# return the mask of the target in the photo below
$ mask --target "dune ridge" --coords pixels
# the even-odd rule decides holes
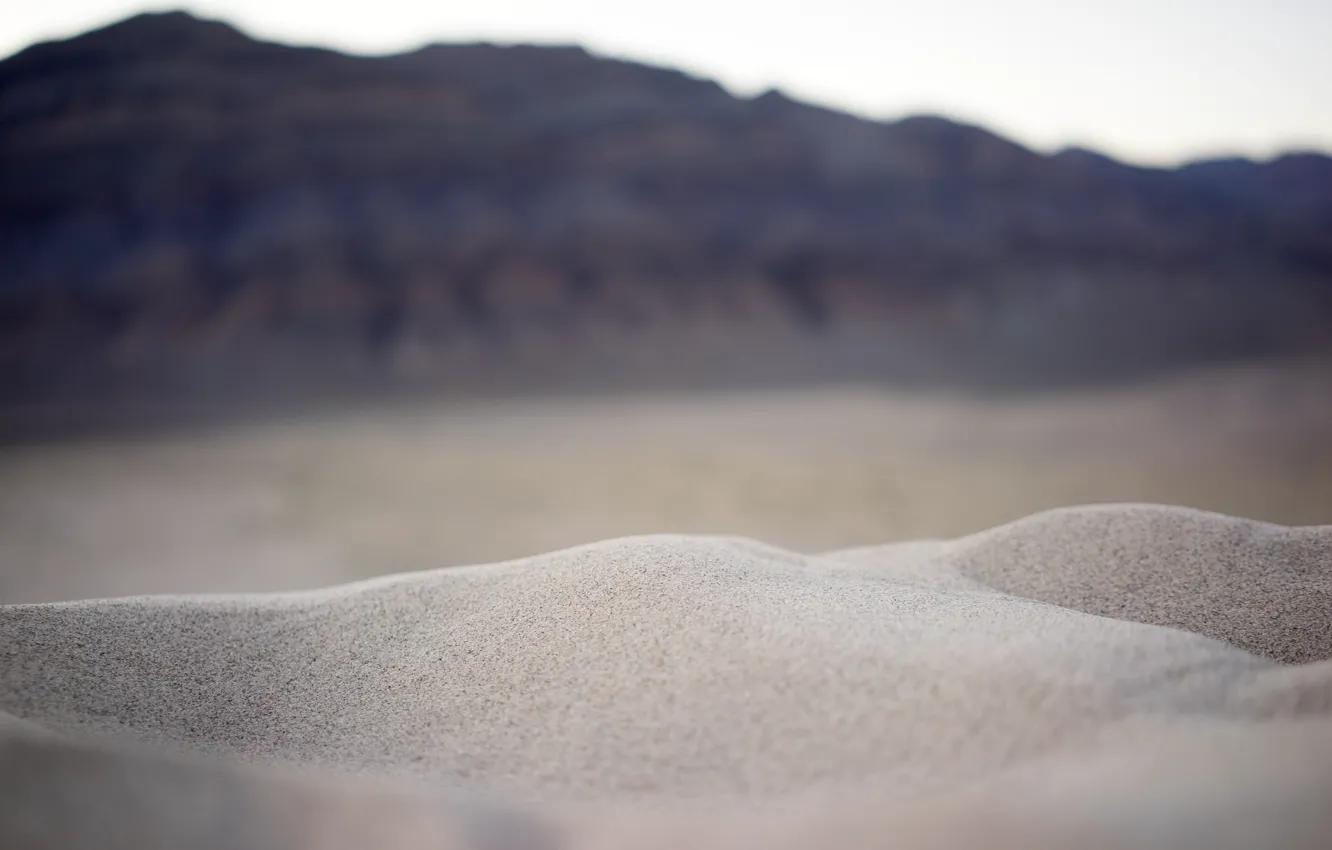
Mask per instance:
[[[24,847],[164,846],[343,847],[896,846],[1321,847],[1332,817],[1332,526],[1291,528],[1167,506],[1121,505],[1054,510],[963,538],[802,555],[741,538],[656,536],[614,540],[499,564],[396,575],[317,591],[278,594],[142,597],[0,607],[0,845]]]

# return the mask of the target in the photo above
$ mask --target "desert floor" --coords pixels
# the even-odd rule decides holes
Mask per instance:
[[[145,435],[0,446],[0,601],[12,603],[157,592],[272,590],[312,587],[379,574],[507,559],[623,535],[668,532],[744,535],[803,551],[964,534],[1058,505],[1110,502],[1163,502],[1296,525],[1332,523],[1332,367],[1289,363],[1212,369],[1131,387],[992,398],[856,386],[791,391],[421,403]]]

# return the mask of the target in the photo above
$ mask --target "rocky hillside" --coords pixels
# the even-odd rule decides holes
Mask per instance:
[[[928,116],[881,124],[790,100],[776,91],[748,100],[681,72],[592,56],[578,47],[432,45],[408,54],[369,58],[257,41],[223,23],[169,13],[140,16],[66,41],[34,45],[0,63],[0,394],[5,400],[96,392],[206,395],[403,382],[454,385],[848,378],[1028,382],[1112,377],[1196,360],[1322,345],[1332,330],[1332,159],[1316,154],[1196,163],[1176,170],[1135,168],[1080,149],[1045,157],[979,128]]]

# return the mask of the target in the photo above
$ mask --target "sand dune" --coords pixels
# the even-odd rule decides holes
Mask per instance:
[[[317,591],[284,594],[140,597],[0,608],[0,738],[0,844],[7,847],[584,846],[975,846],[1235,847],[1324,846],[1332,818],[1332,527],[1294,529],[1183,509],[1140,505],[1056,510],[954,541],[906,543],[806,556],[740,538],[660,536],[620,539],[506,563],[386,577]]]

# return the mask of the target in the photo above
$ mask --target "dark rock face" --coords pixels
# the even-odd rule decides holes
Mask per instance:
[[[1326,341],[1332,291],[1332,159],[1317,154],[1197,163],[1175,170],[1135,168],[1080,149],[1044,157],[980,129],[926,116],[881,125],[767,93],[749,101],[679,72],[595,57],[578,48],[436,44],[408,54],[371,58],[258,42],[224,24],[173,13],[140,16],[64,42],[38,44],[0,63],[0,393],[5,399],[95,391],[216,394],[272,386],[344,385],[399,380],[444,382],[650,380],[877,378],[978,381],[1088,380],[1216,357],[1290,349]]]

